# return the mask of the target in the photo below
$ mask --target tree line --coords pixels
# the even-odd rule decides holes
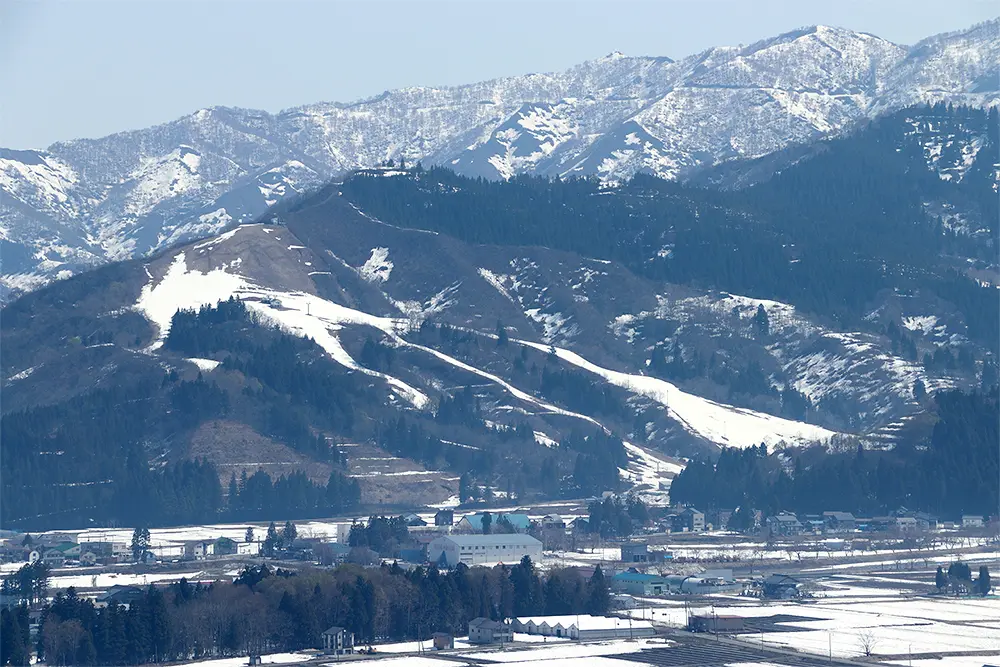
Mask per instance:
[[[939,392],[933,397],[936,422],[928,440],[920,442],[901,442],[889,451],[869,451],[859,447],[852,453],[832,453],[820,448],[783,452],[780,456],[792,458],[790,471],[778,455],[768,455],[765,445],[741,450],[725,448],[716,462],[692,461],[671,484],[671,499],[703,509],[748,507],[772,514],[782,510],[798,512],[848,511],[865,515],[883,513],[903,507],[951,516],[967,513],[990,514],[997,506],[1000,468],[996,443],[1000,440],[997,389],[987,393]]]
[[[558,569],[542,574],[527,556],[517,565],[470,569],[461,564],[450,572],[431,567],[406,571],[394,564],[369,570],[348,564],[331,570],[309,570],[293,573],[265,566],[246,568],[234,581],[195,585],[186,580],[167,586],[150,586],[126,607],[113,603],[101,609],[71,589],[60,593],[43,610],[35,652],[50,665],[131,665],[321,648],[321,633],[330,626],[341,626],[354,633],[358,644],[429,638],[434,631],[465,634],[469,620],[481,616],[497,619],[539,614],[606,613],[610,602],[608,583],[599,567],[589,579],[574,569]],[[27,629],[27,607],[4,609],[0,618],[0,665],[28,665],[31,647]]]

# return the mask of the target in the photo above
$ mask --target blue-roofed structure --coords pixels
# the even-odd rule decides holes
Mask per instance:
[[[659,575],[644,573],[631,569],[617,574],[612,577],[612,587],[616,590],[634,595],[648,596],[653,595],[661,595],[668,592],[669,588],[666,579]]]

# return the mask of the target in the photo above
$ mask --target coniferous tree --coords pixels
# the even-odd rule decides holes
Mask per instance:
[[[509,340],[508,334],[506,328],[501,321],[498,321],[496,327],[497,343],[498,347],[507,347]]]
[[[755,334],[759,337],[767,337],[770,333],[770,323],[768,315],[762,303],[758,305],[754,318],[754,328]]]
[[[980,566],[979,571],[979,575],[977,581],[977,589],[980,595],[984,596],[988,595],[992,587],[991,579],[988,567],[986,564]]]
[[[274,522],[272,521],[269,525],[263,545],[263,552],[266,557],[273,557],[277,549],[280,549],[281,545],[281,540]]]
[[[130,545],[133,561],[138,562],[145,559],[151,545],[150,531],[147,527],[143,526],[134,529]]]
[[[599,564],[588,582],[586,610],[588,614],[599,616],[606,615],[610,607],[610,593],[608,583]]]
[[[297,537],[297,530],[294,524],[289,519],[285,524],[282,531],[281,538],[282,543],[286,546],[291,545]]]

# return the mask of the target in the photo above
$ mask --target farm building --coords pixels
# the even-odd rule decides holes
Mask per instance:
[[[655,630],[649,621],[582,614],[581,615],[524,617],[514,619],[514,630],[525,634],[568,638],[578,640],[599,640],[604,639],[649,637],[655,635]]]
[[[692,615],[689,621],[689,629],[694,632],[731,633],[742,632],[744,629],[744,621],[743,617],[731,615],[705,614],[703,615]]]
[[[662,576],[629,570],[615,575],[612,579],[612,586],[615,590],[635,595],[649,596],[654,595],[660,595],[669,592],[667,580]]]

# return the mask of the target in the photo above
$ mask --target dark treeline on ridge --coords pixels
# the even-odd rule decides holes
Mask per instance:
[[[387,177],[360,172],[342,183],[343,194],[373,215],[392,224],[441,232],[472,243],[504,245],[540,245],[621,262],[640,275],[660,280],[785,301],[849,327],[864,326],[865,308],[882,289],[925,290],[957,305],[966,316],[971,336],[994,351],[1000,338],[1000,309],[993,293],[962,274],[963,267],[940,260],[943,254],[962,254],[995,262],[995,250],[976,239],[950,232],[921,209],[928,197],[945,196],[971,203],[996,235],[997,205],[989,174],[968,174],[959,184],[944,180],[927,168],[921,145],[906,141],[911,117],[977,126],[998,146],[996,111],[938,106],[909,109],[881,118],[851,136],[829,141],[817,155],[783,171],[762,184],[737,192],[702,190],[640,174],[612,190],[593,179],[556,180],[520,175],[503,182],[464,178],[442,168],[416,169],[406,175]]]

